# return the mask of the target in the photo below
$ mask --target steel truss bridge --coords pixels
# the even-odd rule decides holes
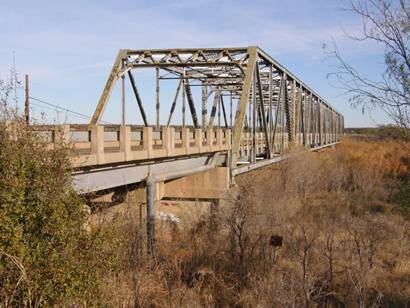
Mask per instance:
[[[258,47],[252,46],[241,48],[212,48],[133,50],[124,49],[119,52],[89,125],[33,126],[34,130],[47,135],[51,143],[70,142],[73,148],[72,164],[74,168],[73,177],[74,188],[81,193],[104,191],[138,183],[145,183],[146,189],[148,252],[154,254],[154,201],[164,197],[210,199],[220,199],[236,175],[286,159],[289,147],[298,145],[309,150],[316,150],[339,143],[344,127],[344,117],[307,85]],[[102,125],[102,115],[117,82],[120,83],[121,125]],[[155,71],[155,101],[145,102],[141,93],[141,87],[132,74],[147,67]],[[142,123],[135,125],[126,125],[126,81],[136,102]],[[176,91],[164,98],[160,85],[166,81],[174,81]],[[154,109],[155,116],[148,116],[148,111]],[[164,109],[164,101],[170,102],[170,106]],[[161,123],[161,116],[166,115],[166,122]],[[206,174],[201,177],[191,178],[199,173]],[[182,108],[176,111],[179,100]],[[181,123],[176,125],[178,119]]]
[[[238,174],[279,161],[285,157],[288,148],[293,145],[299,145],[311,150],[333,145],[339,142],[344,126],[343,116],[307,85],[258,47],[253,46],[241,48],[207,48],[136,50],[122,49],[118,54],[89,125],[65,125],[61,127],[43,126],[34,129],[50,132],[55,141],[60,138],[67,139],[73,144],[74,185],[78,191],[97,191],[144,181],[149,175],[200,167],[208,162],[214,153],[220,153],[217,164],[229,167],[230,182]],[[145,68],[155,69],[155,91],[156,95],[155,106],[155,119],[149,118],[133,72]],[[121,125],[104,125],[100,123],[106,106],[117,82],[121,82]],[[143,125],[127,125],[125,119],[125,84],[127,80],[138,107]],[[160,81],[176,80],[175,94],[165,99],[172,103],[168,110],[161,109],[160,100],[165,100],[161,94]],[[176,113],[183,122],[179,125],[171,125]],[[160,124],[160,115],[166,113],[167,122]],[[182,98],[182,112],[176,112],[177,104]],[[194,97],[193,92],[199,88],[201,97]]]

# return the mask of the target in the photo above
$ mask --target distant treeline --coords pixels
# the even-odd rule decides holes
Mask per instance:
[[[410,130],[405,128],[400,127],[393,125],[382,125],[384,126],[372,127],[365,127],[355,128],[353,127],[349,128],[345,128],[344,134],[349,135],[359,135],[365,137],[372,137],[380,139],[410,139]]]

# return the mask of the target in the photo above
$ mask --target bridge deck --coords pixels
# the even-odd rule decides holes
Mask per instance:
[[[72,145],[72,153],[71,160],[74,168],[87,168],[113,164],[152,160],[167,160],[182,156],[227,151],[231,150],[231,129],[219,128],[209,128],[204,132],[201,128],[185,127],[162,127],[158,132],[152,127],[128,126],[114,126],[64,125],[62,126],[32,126],[32,129],[50,141],[50,146],[58,142],[65,142]],[[307,137],[309,149],[324,145],[332,144],[338,141],[338,136],[334,134],[325,134],[321,143],[318,134],[309,134]],[[251,132],[244,132],[239,152],[240,161],[247,160],[251,153],[253,140]],[[267,158],[266,142],[262,131],[257,131],[255,140],[256,156]],[[273,147],[273,155],[277,156],[283,154],[281,148],[288,148],[288,133],[278,133],[277,141]],[[295,139],[301,141],[303,137],[298,135]]]

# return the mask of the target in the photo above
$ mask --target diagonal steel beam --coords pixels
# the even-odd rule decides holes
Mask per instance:
[[[233,130],[231,164],[231,168],[235,168],[237,165],[239,150],[243,132],[244,122],[245,117],[246,109],[249,103],[249,97],[251,86],[252,79],[256,64],[257,54],[257,47],[253,46],[248,48],[248,52],[249,56],[247,66],[245,71],[245,75],[240,100],[237,109],[235,120],[235,125]]]
[[[128,75],[131,83],[134,94],[137,101],[138,106],[145,126],[148,126],[148,122],[146,116],[143,106],[142,101],[136,86],[134,78],[131,72],[132,71],[128,71]]]
[[[167,123],[167,127],[169,127],[170,124],[172,119],[173,113],[175,109],[179,93],[181,88],[182,80],[180,80],[179,84],[178,84],[175,96],[171,106],[171,108],[169,116]]]
[[[225,125],[225,128],[228,128],[228,123],[226,113],[225,107],[222,94],[220,94],[220,104],[222,108]]]
[[[103,114],[103,113],[113,89],[116,81],[119,77],[118,76],[120,69],[123,64],[123,61],[128,51],[122,48],[119,52],[111,70],[110,74],[105,85],[103,92],[100,98],[96,108],[90,122],[90,125],[96,125],[100,120]]]
[[[213,124],[217,109],[218,104],[221,97],[220,92],[220,88],[218,87],[215,92],[213,104],[211,111],[210,119],[209,121],[208,128],[213,128]]]
[[[198,120],[196,112],[195,106],[192,95],[191,89],[189,83],[190,82],[186,79],[184,79],[183,84],[184,82],[185,91],[192,118],[193,123],[195,128],[197,128],[199,127]]]

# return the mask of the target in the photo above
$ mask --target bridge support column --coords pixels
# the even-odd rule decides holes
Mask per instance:
[[[220,199],[224,197],[229,187],[229,168],[225,167],[217,167],[208,171],[179,178],[165,183],[163,187],[163,198],[175,198],[198,199]]]
[[[219,152],[214,154],[212,159],[209,164],[195,168],[191,169],[160,174],[152,174],[147,177],[146,182],[147,190],[146,188],[147,206],[147,248],[149,255],[155,257],[155,220],[154,211],[156,194],[158,183],[177,178],[184,177],[198,173],[205,172],[214,169],[216,165],[219,156]]]

